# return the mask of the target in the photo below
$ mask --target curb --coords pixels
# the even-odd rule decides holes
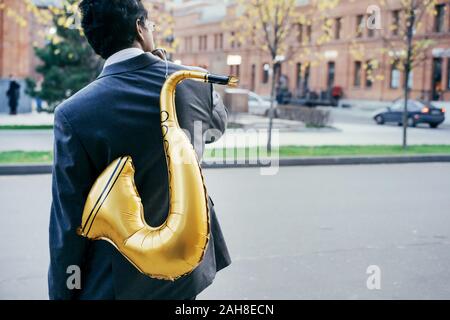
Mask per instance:
[[[34,174],[51,174],[52,172],[52,167],[51,165],[41,164],[33,164],[27,165],[13,164],[9,165],[0,165],[0,176],[16,176]]]
[[[358,165],[381,164],[394,164],[417,163],[425,163],[450,162],[450,155],[415,155],[411,156],[359,156],[323,157],[314,157],[292,158],[282,158],[277,162],[277,160],[265,159],[258,163],[233,163],[227,164],[203,163],[201,167],[207,169],[234,168],[250,168],[269,167],[278,164],[280,167],[287,166],[309,166],[332,165]]]
[[[319,157],[297,158],[283,158],[278,160],[274,159],[263,159],[258,162],[251,162],[237,161],[233,163],[215,163],[212,161],[202,162],[202,169],[249,168],[255,168],[275,166],[277,165],[281,167],[286,166],[309,166],[332,165],[358,165],[381,164],[395,164],[418,163],[450,162],[450,155],[416,155],[414,156],[369,156],[363,157],[359,156],[349,157]],[[33,164],[31,165],[0,165],[0,176],[13,175],[27,175],[52,174],[52,165],[44,164]]]
[[[0,176],[13,175],[28,175],[47,174],[51,174],[52,172],[52,167],[51,165],[37,164],[33,164],[31,165],[0,165]]]

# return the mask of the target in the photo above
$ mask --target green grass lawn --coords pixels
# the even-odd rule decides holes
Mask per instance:
[[[410,146],[405,150],[400,146],[377,145],[357,146],[347,145],[349,146],[283,146],[273,151],[279,153],[280,157],[315,157],[338,156],[353,156],[406,155],[435,154],[450,154],[450,145],[424,145]],[[217,149],[205,151],[205,158],[221,158],[225,154],[227,158],[257,157],[259,153],[262,158],[267,154],[265,147],[259,150],[256,148],[241,148],[239,149]]]
[[[403,155],[450,154],[450,145],[424,145],[410,146],[407,150],[403,150],[400,146],[374,145],[360,146],[352,146],[347,146],[284,146],[274,151],[279,153],[280,157],[284,158],[291,157],[320,157],[343,156],[373,156],[388,155],[395,156]],[[34,152],[12,151],[0,152],[0,164],[25,163],[50,163],[52,160],[52,152]],[[225,155],[228,158],[256,158],[259,152],[261,158],[267,155],[264,148],[259,150],[256,148],[241,148],[239,149],[220,149],[206,150],[204,158],[209,159],[221,158]]]
[[[38,151],[34,152],[14,151],[8,151],[6,152],[0,152],[0,164],[7,164],[20,163],[18,164],[27,163],[51,163],[53,158],[52,152],[43,151],[43,152]]]
[[[53,125],[0,125],[0,130],[51,130],[53,129]]]

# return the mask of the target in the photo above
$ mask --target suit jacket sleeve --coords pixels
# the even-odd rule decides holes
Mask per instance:
[[[72,273],[67,274],[67,267],[72,266],[78,266],[81,270],[81,280],[83,276],[82,272],[83,258],[86,254],[87,240],[76,234],[76,229],[81,225],[81,218],[85,200],[93,182],[93,168],[86,152],[69,122],[62,111],[58,108],[55,114],[54,135],[55,139],[54,146],[54,160],[52,180],[52,203],[50,217],[49,235],[50,263],[48,278],[49,292],[50,299],[73,299],[78,294],[77,290],[68,290],[67,279]]]
[[[217,130],[223,134],[227,128],[228,116],[228,110],[224,104],[223,100],[219,93],[214,90],[214,86],[211,84],[212,105],[212,109],[211,128]],[[218,140],[213,139],[211,140],[207,140],[206,143],[212,143]]]
[[[181,127],[189,132],[191,140],[199,157],[203,154],[204,144],[214,142],[220,139],[227,127],[228,115],[227,109],[223,103],[220,95],[216,94],[214,90],[213,85],[191,80],[187,80],[178,85],[176,93],[175,100],[178,117]]]

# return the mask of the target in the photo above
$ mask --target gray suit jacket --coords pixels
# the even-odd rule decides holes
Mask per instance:
[[[217,271],[229,265],[231,261],[211,199],[209,203],[211,215],[211,238],[204,260],[192,273],[174,282],[153,279],[139,273],[118,251],[105,241],[90,241],[77,235],[76,228],[81,224],[81,216],[87,195],[96,178],[113,160],[124,155],[132,156],[136,171],[135,181],[143,202],[145,218],[150,225],[157,226],[166,220],[168,209],[168,187],[167,170],[162,142],[159,100],[160,92],[165,79],[165,63],[158,58],[149,54],[143,54],[132,59],[108,66],[96,80],[59,106],[55,113],[55,137],[52,193],[53,197],[50,220],[50,240],[49,295],[51,299],[185,299],[195,296],[211,284]],[[201,135],[193,133],[199,120],[202,133],[210,129],[216,129],[215,137],[226,129],[227,111],[220,99],[213,104],[213,85],[187,80],[177,87],[176,96],[177,114],[181,127],[189,131],[197,152],[200,157],[204,146]],[[69,290],[66,284],[68,276],[67,268],[75,264],[81,268],[81,290]],[[169,73],[188,68],[169,63]]]

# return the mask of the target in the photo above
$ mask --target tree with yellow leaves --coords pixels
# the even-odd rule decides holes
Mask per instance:
[[[168,6],[166,2],[162,0],[145,0],[144,3],[149,12],[150,16],[149,19],[155,23],[156,27],[155,31],[154,36],[155,45],[160,48],[164,48],[168,54],[169,58],[171,58],[171,56],[175,51],[179,44],[179,40],[174,37],[174,33],[175,21],[173,15],[172,8]]]
[[[402,119],[403,129],[403,135],[402,144],[403,148],[407,148],[407,130],[408,124],[414,124],[414,119],[409,119],[407,106],[410,95],[410,76],[415,68],[426,60],[429,49],[435,41],[420,36],[425,30],[427,26],[424,22],[426,15],[436,16],[435,8],[439,1],[433,0],[379,0],[380,7],[393,13],[393,19],[383,36],[383,44],[382,52],[388,55],[390,65],[402,71],[403,75],[404,107]]]
[[[297,40],[299,36],[299,25],[304,25],[308,27],[307,37],[303,37],[310,43],[313,28],[318,33],[314,39],[316,45],[321,45],[331,40],[332,36],[331,30],[333,21],[327,18],[327,13],[339,4],[339,0],[311,0],[308,7],[298,7],[298,0],[237,0],[235,11],[236,18],[230,27],[234,33],[233,41],[250,43],[255,47],[268,54],[271,59],[272,68],[271,89],[271,107],[269,111],[269,127],[267,147],[268,152],[271,152],[271,144],[273,120],[275,112],[276,83],[279,73],[281,64],[301,54],[314,56],[309,47],[305,48]]]
[[[48,32],[42,35],[42,42],[45,46],[35,46],[35,54],[42,62],[37,68],[37,72],[43,75],[43,81],[40,90],[36,90],[37,85],[34,79],[27,79],[27,91],[30,95],[47,101],[49,105],[53,107],[76,92],[95,79],[101,70],[102,62],[93,51],[85,39],[80,23],[81,19],[79,8],[80,0],[61,0],[55,5],[49,5],[45,7],[38,7],[33,0],[16,0],[22,1],[29,16],[25,17],[10,6],[4,0],[0,0],[0,8],[21,27],[27,27],[30,22],[26,20],[31,16]],[[172,39],[174,22],[170,12],[166,11],[164,1],[158,0],[142,0],[150,13],[150,18],[157,26],[157,31],[161,31],[156,36],[155,41],[157,45],[165,48],[169,53],[173,52],[177,44],[176,40]]]

